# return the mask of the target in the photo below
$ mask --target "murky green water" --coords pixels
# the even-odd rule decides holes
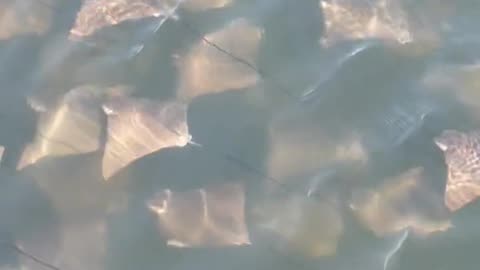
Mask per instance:
[[[0,76],[2,87],[0,99],[0,144],[5,147],[2,159],[0,198],[0,261],[2,269],[108,269],[426,269],[477,269],[480,240],[477,228],[480,206],[474,201],[454,213],[448,210],[443,200],[448,173],[444,155],[433,139],[446,129],[469,130],[478,128],[480,82],[477,78],[480,41],[476,34],[480,9],[478,1],[338,0],[191,1],[177,6],[175,1],[137,1],[137,7],[148,7],[126,21],[119,20],[126,12],[102,14],[102,9],[84,11],[91,21],[77,19],[83,1],[19,0],[0,3]],[[123,1],[130,7],[136,1]],[[188,133],[192,140],[185,145]]]

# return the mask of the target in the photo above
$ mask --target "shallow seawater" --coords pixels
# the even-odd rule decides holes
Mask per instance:
[[[444,154],[434,139],[447,129],[466,131],[480,128],[480,37],[476,34],[480,23],[480,2],[473,0],[448,1],[444,0],[153,0],[11,0],[0,3],[0,176],[0,269],[122,270],[139,269],[287,269],[376,270],[477,269],[480,262],[480,202],[473,201],[458,211],[450,211],[443,201],[449,172]]]

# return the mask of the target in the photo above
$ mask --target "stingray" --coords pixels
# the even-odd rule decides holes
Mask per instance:
[[[354,214],[361,223],[378,237],[383,237],[404,231],[406,229],[411,230],[416,236],[427,236],[436,232],[440,232],[448,230],[451,226],[447,210],[441,203],[442,199],[441,194],[437,194],[428,184],[425,180],[424,175],[424,169],[421,167],[414,167],[395,176],[385,179],[384,183],[375,188],[362,188],[353,190],[349,205]]]
[[[160,102],[145,99],[122,96],[114,96],[103,104],[103,108],[108,116],[108,132],[104,155],[102,163],[103,178],[108,179],[117,172],[134,161],[142,157],[165,148],[175,146],[182,147],[188,144],[191,140],[186,121],[187,105],[183,103],[174,101]]]
[[[315,259],[334,256],[337,252],[344,233],[344,221],[343,208],[341,203],[343,178],[344,168],[339,163],[338,166],[328,166],[316,170],[313,175],[308,173],[295,176],[295,181],[280,180],[276,183],[269,183],[265,192],[259,202],[252,208],[252,226],[258,233],[259,241],[265,242],[274,249],[285,255],[306,259]]]
[[[184,0],[181,5],[181,8],[192,12],[199,12],[214,9],[218,9],[223,8],[230,5],[235,1],[233,0]]]
[[[309,129],[309,132],[304,132],[304,139],[298,139],[298,144],[308,140],[319,145],[323,141],[330,140],[330,147],[324,149],[335,149],[331,146],[348,145],[341,140],[347,140],[357,147],[360,159],[362,154],[368,158],[373,154],[390,152],[394,149],[401,148],[402,144],[416,135],[423,127],[425,117],[436,112],[438,106],[431,99],[415,91],[415,83],[419,73],[423,71],[424,67],[420,62],[414,62],[426,56],[416,57],[413,63],[411,59],[413,55],[405,55],[399,51],[399,47],[391,46],[376,42],[376,46],[372,46],[358,54],[341,65],[328,80],[324,82],[318,90],[304,96],[306,100],[296,107],[289,121],[298,126],[298,131],[292,129],[291,141],[295,143],[295,133],[302,134],[302,130]],[[363,71],[361,67],[365,61],[375,64],[375,68]],[[408,69],[399,70],[398,61],[403,62]],[[380,72],[385,80],[376,80]],[[398,63],[394,67],[391,63]]]
[[[158,18],[163,21],[171,17],[176,18],[176,12],[177,8],[182,8],[191,12],[221,8],[231,4],[232,0],[156,0],[152,1],[142,0],[116,0],[112,1],[106,0],[86,0],[78,14],[74,25],[70,31],[69,38],[73,40],[83,40],[94,34],[98,30],[107,26],[116,25],[120,23],[149,17]]]
[[[184,54],[179,54],[176,60],[179,71],[179,83],[178,96],[183,99],[189,100],[197,96],[234,89],[243,89],[254,85],[260,80],[259,75],[255,69],[262,33],[261,29],[256,26],[245,18],[238,18],[229,22],[222,28],[206,35],[195,44]],[[210,75],[215,73],[215,77]]]
[[[480,195],[480,164],[479,160],[480,154],[480,131],[463,132],[454,130],[444,130],[441,134],[434,139],[436,145],[443,151],[448,172],[448,176],[446,184],[444,201],[446,206],[452,211],[456,211],[477,200]]]
[[[62,98],[58,104],[49,108],[37,108],[37,112],[39,119],[35,140],[27,146],[17,167],[21,169],[33,163],[42,158],[47,156],[56,157],[94,152],[100,149],[101,145],[100,139],[102,110],[101,112],[101,99],[102,89],[91,85],[85,85],[71,90]]]
[[[78,14],[74,25],[70,31],[70,35],[69,38],[75,40],[81,40],[93,34],[99,29],[112,25],[115,25],[128,20],[133,20],[148,17],[163,17],[167,18],[174,15],[176,9],[181,2],[182,1],[164,0],[151,1],[139,0],[118,0],[114,1],[102,0],[86,0]]]
[[[29,143],[34,139],[36,126],[38,118],[36,112],[30,107],[25,99],[20,94],[16,93],[11,94],[9,93],[4,94],[2,93],[0,100],[0,123],[8,127],[1,130],[0,133],[0,143],[4,148],[4,149],[0,166],[15,169],[21,159],[22,153]]]
[[[148,208],[154,213],[157,218],[157,224],[160,232],[166,236],[167,245],[179,247],[213,247],[237,245],[249,245],[250,241],[245,221],[245,199],[244,188],[241,183],[225,183],[223,184],[208,185],[202,188],[185,191],[172,191],[168,189],[158,191],[153,197],[148,204]]]
[[[392,3],[381,1],[361,1],[339,0],[326,0],[321,2],[321,6],[324,13],[326,24],[326,35],[322,41],[326,46],[330,46],[340,41],[347,39],[357,39],[372,38],[391,39],[403,43],[410,42],[413,38],[410,32],[409,26],[406,21],[406,13],[399,7]]]
[[[267,163],[268,174],[272,177],[278,179],[294,179],[297,174],[312,173],[325,166],[339,161],[365,163],[369,161],[368,150],[361,141],[361,137],[351,131],[351,127],[345,128],[342,126],[345,122],[337,121],[338,112],[323,111],[319,113],[311,110],[302,106],[293,106],[281,112],[277,113],[269,124],[269,155]]]
[[[9,0],[0,2],[0,40],[5,40],[21,35],[29,34],[42,35],[48,31],[52,22],[52,11],[48,3],[52,1],[18,0]]]
[[[429,92],[439,95],[447,96],[450,100],[454,100],[467,110],[472,112],[472,115],[477,115],[480,107],[478,102],[479,96],[480,98],[478,91],[480,66],[476,63],[472,64],[466,63],[442,64],[429,69],[422,79],[422,84],[425,85]],[[478,47],[478,45],[474,45],[473,47]],[[467,58],[472,59],[469,55]]]

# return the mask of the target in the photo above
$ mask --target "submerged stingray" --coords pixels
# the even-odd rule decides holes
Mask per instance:
[[[181,247],[207,247],[239,245],[250,245],[249,236],[245,222],[245,216],[244,212],[245,202],[244,186],[240,183],[221,183],[223,184],[211,185],[199,189],[186,191],[172,191],[167,189],[156,193],[153,198],[148,204],[149,209],[158,217],[157,225],[162,233],[167,237],[167,245]]]
[[[345,164],[340,163],[318,169],[313,173],[309,172],[295,176],[295,180],[290,182],[280,179],[281,184],[271,182],[259,203],[253,207],[252,228],[258,228],[260,237],[266,237],[266,243],[273,244],[273,248],[279,251],[283,254],[303,259],[316,259],[335,255],[344,233],[344,208],[342,204],[345,184],[349,174],[356,169]]]
[[[107,26],[115,25],[128,20],[133,20],[148,17],[170,17],[175,11],[177,5],[178,7],[178,1],[170,0],[157,0],[153,1],[139,0],[117,0],[113,1],[107,0],[86,0],[78,14],[75,24],[71,30],[69,38],[75,40],[80,40],[93,34],[98,30]]]
[[[104,155],[102,163],[103,178],[108,179],[117,172],[129,164],[142,157],[164,148],[176,146],[182,147],[188,144],[191,140],[186,121],[187,108],[186,104],[174,101],[162,102],[157,102],[145,99],[136,98],[121,96],[112,96],[108,101],[104,103],[103,108],[108,116],[108,132]]]
[[[427,70],[427,72],[422,79],[422,83],[428,91],[437,95],[440,94],[452,96],[456,100],[477,115],[480,110],[480,104],[478,101],[480,97],[480,79],[479,81],[480,66],[478,63],[472,64],[463,64],[443,64],[435,66]],[[472,59],[472,56],[467,56],[467,59]],[[462,48],[461,52],[467,50]],[[477,49],[478,45],[473,47]]]
[[[432,99],[416,92],[415,83],[420,72],[424,69],[421,63],[415,62],[423,58],[398,53],[397,47],[377,43],[346,61],[323,85],[306,97],[300,106],[285,109],[286,118],[275,119],[272,126],[271,167],[272,173],[282,172],[296,165],[305,167],[309,165],[314,166],[330,161],[343,160],[367,162],[387,156],[398,160],[404,156],[404,145],[420,133],[425,123],[425,117],[435,113],[438,106]],[[374,70],[361,70],[365,62],[376,62]],[[399,62],[405,63],[404,68],[399,69]],[[376,79],[381,72],[384,80]],[[374,98],[375,102],[370,101]]]
[[[17,36],[17,35],[32,34],[40,35],[46,33],[50,27],[51,21],[52,19],[51,0],[42,1],[30,0],[9,0],[0,2],[0,40],[5,40]]]
[[[255,218],[253,222],[259,228],[263,235],[272,237],[266,241],[272,244],[274,249],[279,250],[281,253],[296,256],[303,258],[317,258],[336,254],[339,240],[343,234],[343,220],[340,208],[333,200],[326,200],[309,197],[304,194],[294,192],[283,196],[267,197],[264,203],[254,209]]]
[[[423,168],[417,167],[389,179],[379,187],[374,189],[360,189],[352,191],[352,196],[350,207],[359,221],[376,235],[380,237],[410,229],[416,234],[422,236],[437,232],[445,231],[451,227],[446,210],[441,203],[441,195],[434,192],[427,184],[423,178]]]
[[[44,157],[49,156],[55,157],[93,152],[100,149],[101,143],[99,139],[101,128],[101,89],[91,85],[85,85],[70,90],[56,107],[49,109],[44,108],[46,112],[39,112],[40,116],[35,140],[26,149],[22,156],[17,168],[21,169],[31,164]]]
[[[461,132],[454,130],[445,130],[439,136],[434,139],[436,145],[443,151],[448,171],[448,177],[445,190],[445,204],[451,211],[455,211],[475,201],[480,195],[480,131]]]
[[[343,138],[334,138],[330,137],[322,131],[322,128],[314,125],[300,124],[298,122],[282,126],[277,123],[271,127],[270,132],[271,145],[268,160],[268,172],[270,176],[276,179],[283,179],[294,178],[300,174],[312,172],[327,164],[339,161],[346,161],[364,163],[368,161],[367,151],[358,138],[354,136]]]
[[[12,249],[20,249],[46,262],[53,262],[56,258],[57,252],[59,251],[58,218],[47,195],[39,189],[36,182],[32,178],[14,173],[10,170],[5,170],[3,167],[0,171],[0,232],[2,256],[0,263],[4,270],[3,260],[7,255],[6,248],[13,255],[18,255],[18,261],[21,265],[30,269],[38,269],[39,265],[37,262],[25,257]]]
[[[189,100],[197,96],[234,89],[243,89],[255,84],[259,81],[259,76],[256,71],[243,62],[247,62],[255,67],[260,43],[262,36],[261,30],[244,18],[239,18],[228,23],[224,28],[212,33],[208,34],[196,44],[184,55],[179,56],[177,63],[180,73],[179,84],[179,97],[186,100]],[[233,55],[239,59],[234,59],[225,52]],[[210,44],[206,41],[214,43]]]
[[[409,27],[406,16],[398,6],[390,6],[392,1],[380,0],[371,1],[331,0],[320,1],[325,18],[326,34],[323,40],[324,44],[328,46],[332,45],[337,42],[347,39],[379,38],[384,39],[392,39],[404,44],[412,40]]]
[[[328,164],[334,163],[340,161],[352,162],[365,164],[369,160],[368,150],[362,143],[358,135],[344,129],[343,127],[338,127],[337,123],[345,123],[341,121],[331,121],[323,116],[332,114],[334,119],[339,114],[328,112],[317,113],[300,106],[291,108],[277,114],[269,125],[269,154],[267,162],[268,175],[276,179],[295,179],[297,175],[314,172]]]

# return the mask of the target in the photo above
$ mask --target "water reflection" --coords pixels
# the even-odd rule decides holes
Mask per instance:
[[[334,190],[330,190],[333,194],[323,195],[325,196],[307,197],[305,193],[293,192],[287,192],[276,190],[274,193],[267,195],[261,204],[254,209],[255,217],[254,222],[259,234],[265,245],[269,246],[274,250],[282,254],[299,258],[311,259],[315,259],[327,256],[332,256],[336,254],[339,240],[342,236],[344,228],[341,208]],[[327,187],[323,185],[318,188],[324,188]]]
[[[467,1],[461,1],[450,10],[435,9],[435,0],[416,5],[407,1],[189,1],[83,1],[49,2],[41,8],[29,8],[6,10],[3,14],[26,12],[26,30],[12,25],[18,20],[3,16],[5,38],[0,49],[2,83],[0,144],[4,146],[1,172],[5,172],[2,228],[6,241],[15,242],[62,269],[155,269],[159,267],[178,269],[221,267],[267,269],[275,268],[380,269],[422,269],[457,263],[468,268],[472,263],[479,242],[472,227],[478,206],[473,200],[472,189],[463,189],[459,194],[468,197],[469,206],[448,214],[444,208],[454,208],[448,199],[452,176],[452,165],[474,164],[455,181],[465,179],[474,183],[475,147],[465,143],[463,151],[473,155],[450,159],[445,151],[452,147],[438,137],[445,129],[465,130],[478,129],[475,74],[476,43],[470,25],[475,25]],[[21,262],[43,267],[24,257]],[[447,180],[447,203],[442,201]],[[59,144],[57,140],[73,144],[74,148]],[[422,8],[423,12],[413,11],[413,6]]]

